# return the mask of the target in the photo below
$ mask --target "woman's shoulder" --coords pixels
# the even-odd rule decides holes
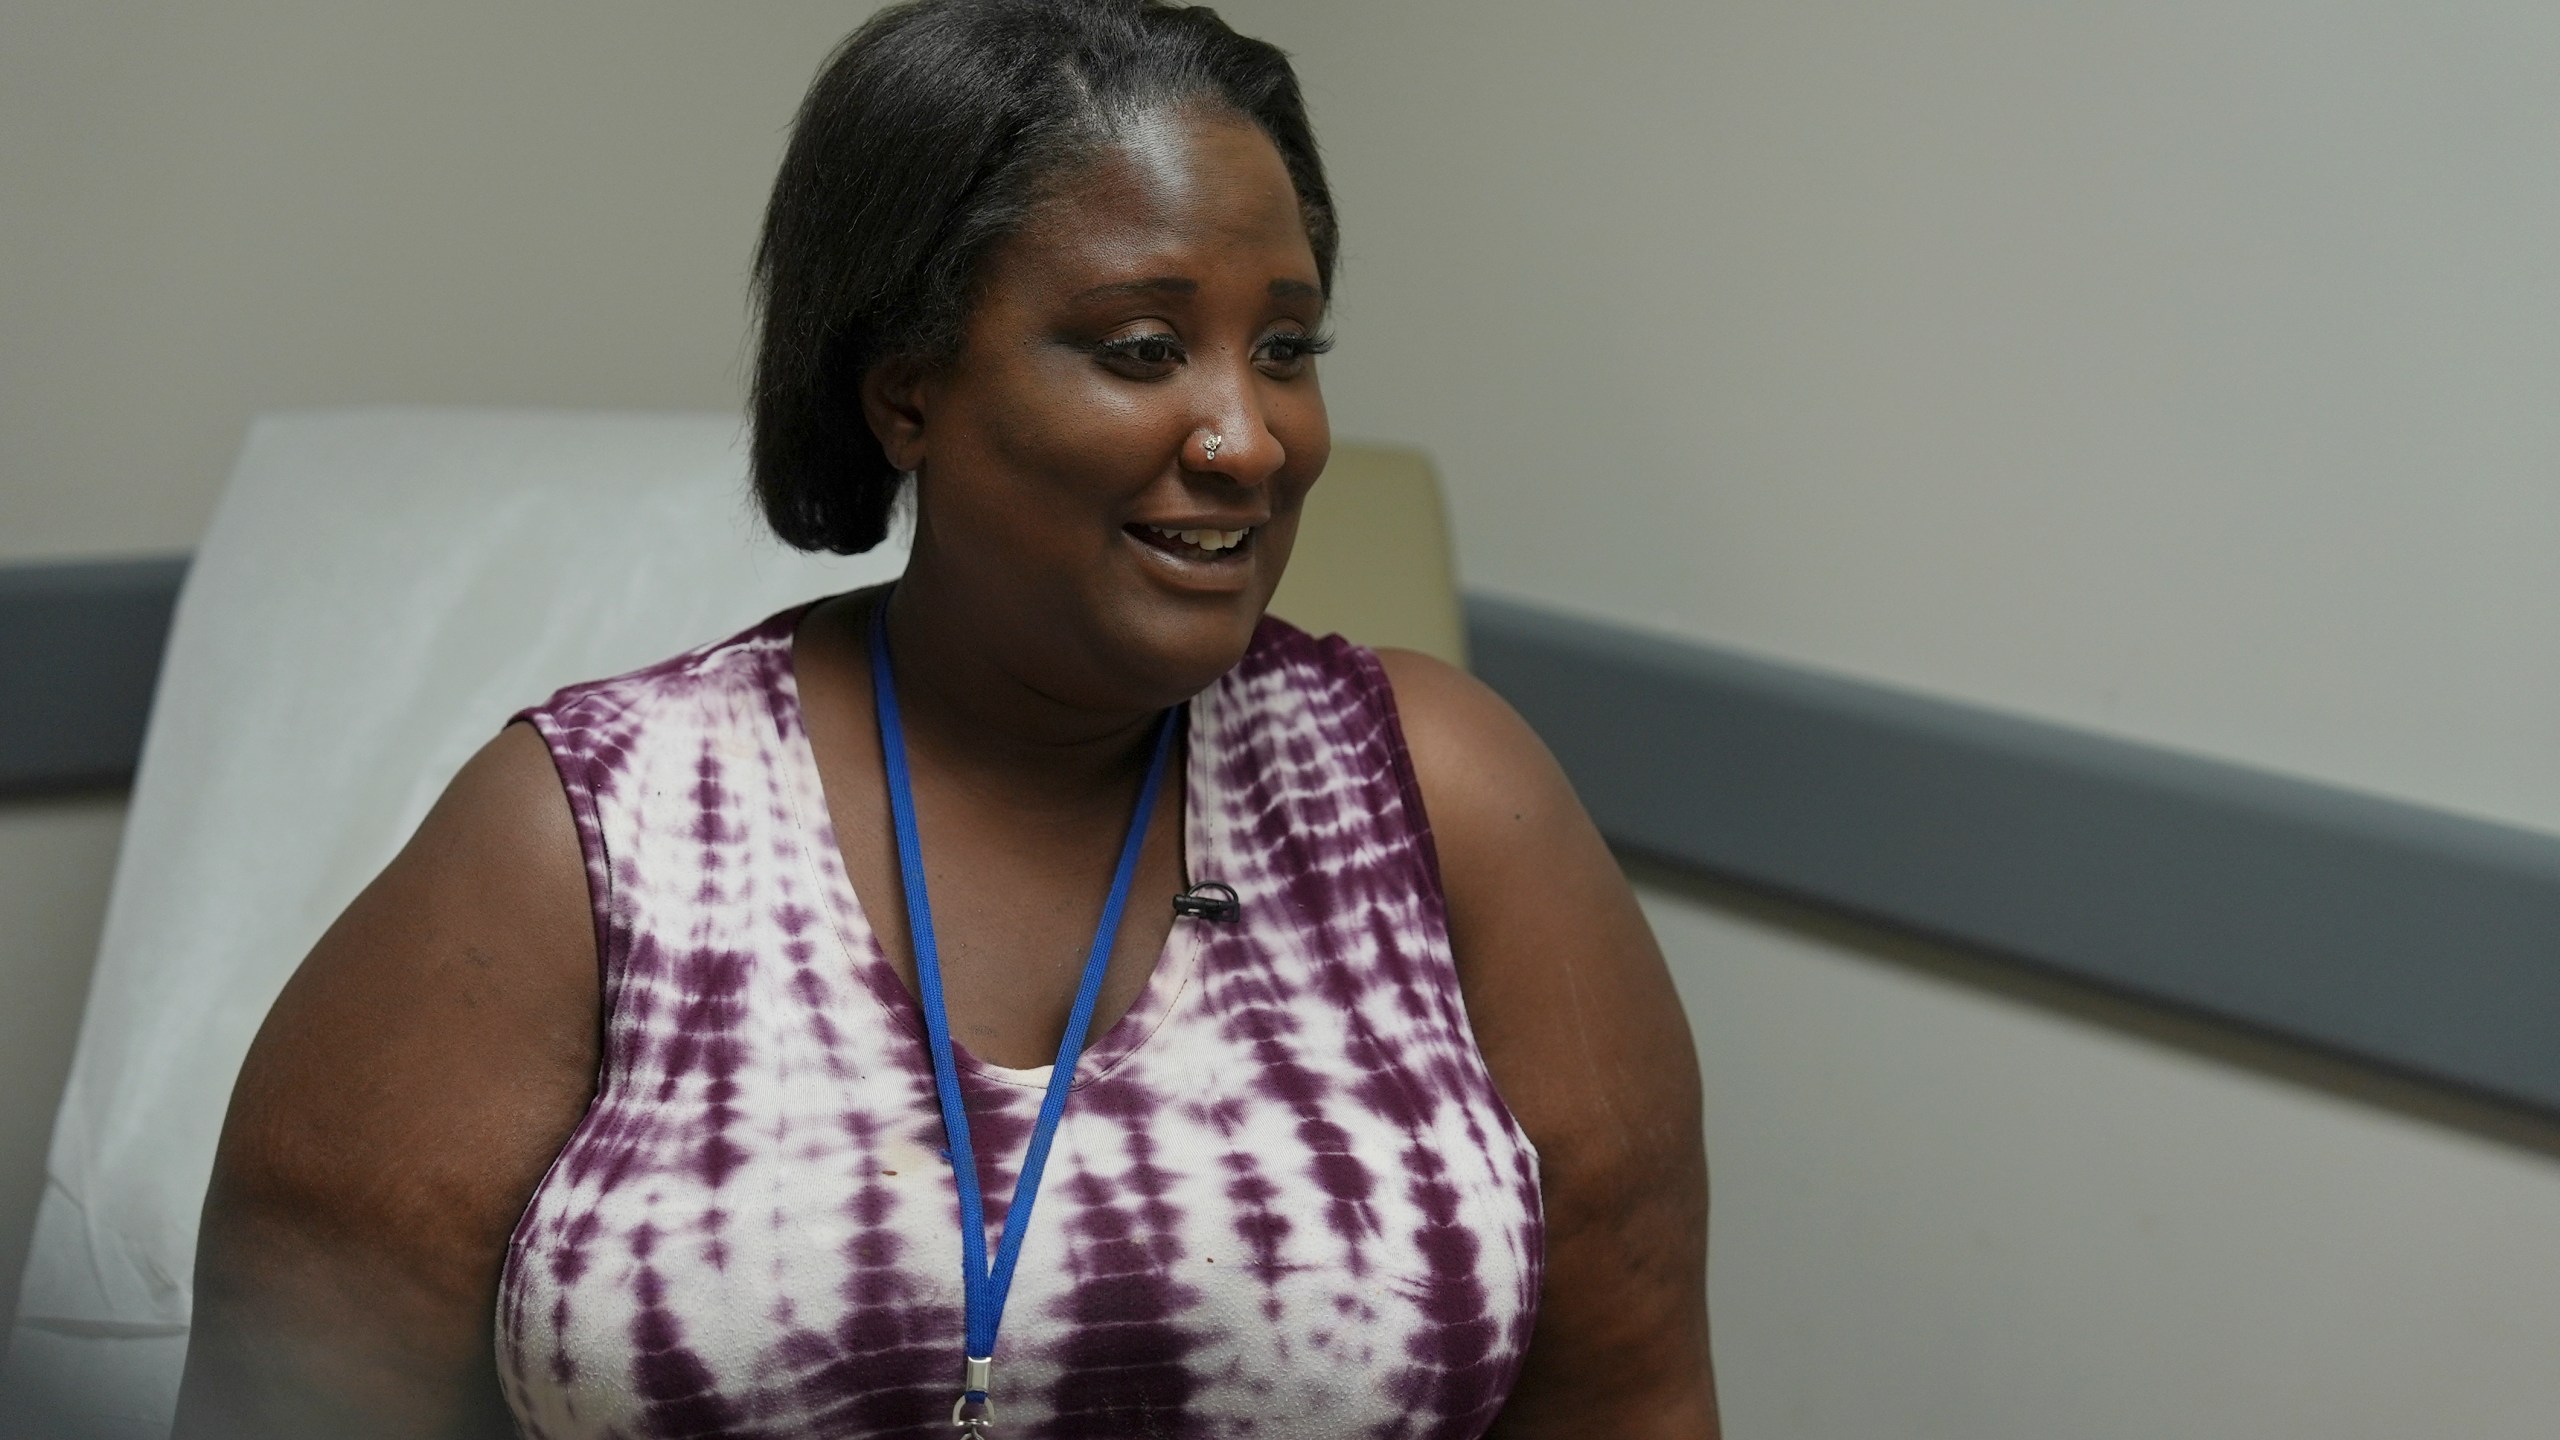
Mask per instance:
[[[819,601],[792,606],[736,633],[621,673],[564,686],[545,700],[518,713],[516,719],[530,721],[550,739],[561,733],[624,726],[645,715],[684,707],[717,695],[739,693],[772,696],[790,686],[792,641],[800,619]]]
[[[1539,738],[1497,693],[1466,671],[1432,655],[1390,647],[1374,652],[1374,663],[1391,696],[1405,745],[1438,830],[1516,821],[1521,803],[1538,798],[1552,799],[1563,778]]]
[[[1376,737],[1398,765],[1410,768],[1437,831],[1493,829],[1515,835],[1523,804],[1564,805],[1579,820],[1579,806],[1541,740],[1500,696],[1462,668],[1422,652],[1389,647],[1373,649],[1336,634],[1314,635],[1276,616],[1264,617],[1243,659],[1209,694],[1219,708],[1254,715],[1260,729],[1286,733],[1298,721],[1350,735]]]
[[[1505,700],[1469,672],[1433,656],[1409,650],[1382,649],[1375,659],[1391,699],[1406,763],[1434,839],[1455,940],[1512,928],[1514,907],[1547,903],[1539,881],[1590,869],[1589,857],[1606,855],[1572,787],[1540,738]],[[1503,947],[1457,943],[1462,981],[1475,981]]]
[[[1254,716],[1253,728],[1280,737],[1302,726],[1336,732],[1341,740],[1374,741],[1397,768],[1410,770],[1437,829],[1495,815],[1512,799],[1560,786],[1562,779],[1537,736],[1499,696],[1467,671],[1426,653],[1398,648],[1370,648],[1335,633],[1317,636],[1275,616],[1263,619],[1244,658],[1210,693],[1220,710]]]
[[[1273,614],[1261,619],[1243,658],[1214,688],[1247,696],[1257,708],[1301,708],[1316,714],[1339,714],[1384,709],[1391,720],[1394,701],[1381,663],[1386,652],[1374,650],[1337,633],[1315,634]]]

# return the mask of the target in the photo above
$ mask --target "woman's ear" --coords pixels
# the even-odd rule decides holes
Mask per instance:
[[[864,415],[892,468],[911,473],[921,468],[925,455],[925,368],[911,361],[893,360],[874,365],[865,374],[859,387]]]

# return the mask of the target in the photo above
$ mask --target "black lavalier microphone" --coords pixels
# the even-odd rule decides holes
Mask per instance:
[[[1175,915],[1226,923],[1236,922],[1240,917],[1240,902],[1235,891],[1224,883],[1211,880],[1198,882],[1174,896],[1172,902]]]

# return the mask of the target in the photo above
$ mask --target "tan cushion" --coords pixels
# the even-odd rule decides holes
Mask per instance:
[[[1417,450],[1369,445],[1336,446],[1326,471],[1309,495],[1288,571],[1271,607],[1273,612],[1318,635],[1335,631],[1364,644],[1413,649],[1464,666],[1465,636],[1450,537],[1438,481],[1429,459]]]

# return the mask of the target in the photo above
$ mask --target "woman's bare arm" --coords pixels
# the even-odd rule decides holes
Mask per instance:
[[[1545,747],[1506,704],[1466,673],[1417,653],[1382,651],[1440,853],[1456,959],[1472,1027],[1500,1092],[1540,1153],[1546,1227],[1546,1270],[1540,1315],[1524,1370],[1493,1434],[1505,1437],[1716,1437],[1718,1429],[1705,1306],[1706,1175],[1698,1075],[1689,1029],[1657,946],[1622,873]]]
[[[177,1440],[512,1436],[493,1360],[496,1292],[507,1239],[533,1189],[590,1101],[599,1053],[600,985],[583,862],[568,803],[539,736],[519,724],[489,743],[461,771],[406,848],[330,928],[284,989],[251,1048],[228,1109],[200,1234],[192,1337],[179,1407]]]

